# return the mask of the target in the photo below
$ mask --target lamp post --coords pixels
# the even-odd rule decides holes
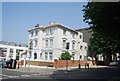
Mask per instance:
[[[68,58],[66,58],[66,71],[68,71]],[[69,46],[69,42],[67,42],[66,45],[67,52],[68,52]]]
[[[81,57],[81,54],[79,58],[79,63],[78,68],[81,69],[80,61]]]

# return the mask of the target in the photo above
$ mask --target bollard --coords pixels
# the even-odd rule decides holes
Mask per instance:
[[[89,63],[87,63],[87,66],[89,70]]]
[[[18,70],[19,68],[19,62],[18,64]]]
[[[79,69],[81,69],[80,63],[78,66]]]
[[[86,62],[85,64],[85,70],[86,68]]]

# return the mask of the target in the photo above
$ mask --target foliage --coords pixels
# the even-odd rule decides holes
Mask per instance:
[[[84,21],[89,24],[91,29],[92,29],[93,33],[91,40],[90,38],[91,42],[91,47],[89,47],[97,53],[95,54],[99,53],[98,54],[100,53],[107,54],[120,53],[120,34],[119,30],[120,24],[120,2],[114,3],[108,2],[110,3],[102,2],[100,3],[90,2],[85,6],[84,6],[85,8],[83,9],[84,15]]]
[[[91,44],[90,49],[96,53],[94,54],[100,54],[101,53],[105,55],[109,54],[113,54],[117,52],[116,51],[117,46],[112,40],[108,40],[105,38],[103,38],[105,37],[96,32],[95,31],[92,35],[92,37],[90,39]]]
[[[60,55],[59,59],[62,60],[70,60],[72,58],[72,54],[71,56],[70,53],[66,51]]]

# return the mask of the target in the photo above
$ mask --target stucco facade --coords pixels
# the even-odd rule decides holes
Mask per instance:
[[[71,59],[78,60],[79,60],[81,54],[81,60],[84,60],[87,55],[87,51],[88,47],[87,48],[87,43],[83,42],[83,34],[80,32],[75,31],[58,23],[51,23],[47,26],[37,26],[33,29],[30,29],[29,31],[29,35],[28,44],[29,50],[28,57],[29,55],[29,60],[34,61],[39,61],[50,62],[54,62],[54,59],[59,59],[59,58],[61,54],[62,53],[66,51],[67,51],[66,49],[65,46],[66,48],[66,43],[69,42],[69,49],[68,51],[71,52],[69,53],[74,55],[74,58]]]
[[[21,59],[27,58],[27,54],[26,53],[26,57],[23,56],[25,55],[21,54],[26,52],[27,53],[28,49],[27,44],[26,46],[24,45],[14,43],[8,42],[0,41],[0,60],[5,59],[7,60],[5,61],[12,59],[16,60],[16,57],[19,56],[18,59],[21,60],[23,60]]]

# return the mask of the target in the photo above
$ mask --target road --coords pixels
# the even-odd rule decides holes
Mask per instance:
[[[98,79],[96,80],[101,79],[101,80],[104,79],[110,81],[117,79],[117,80],[120,79],[119,76],[120,78],[120,70],[119,70],[116,68],[97,68],[93,69],[88,69],[74,70],[70,70],[67,72],[63,70],[59,70],[55,71],[51,74],[34,73],[24,72],[15,71],[8,69],[2,69],[2,78],[5,79],[52,79],[56,80],[63,79],[84,79],[88,80],[93,79]]]

